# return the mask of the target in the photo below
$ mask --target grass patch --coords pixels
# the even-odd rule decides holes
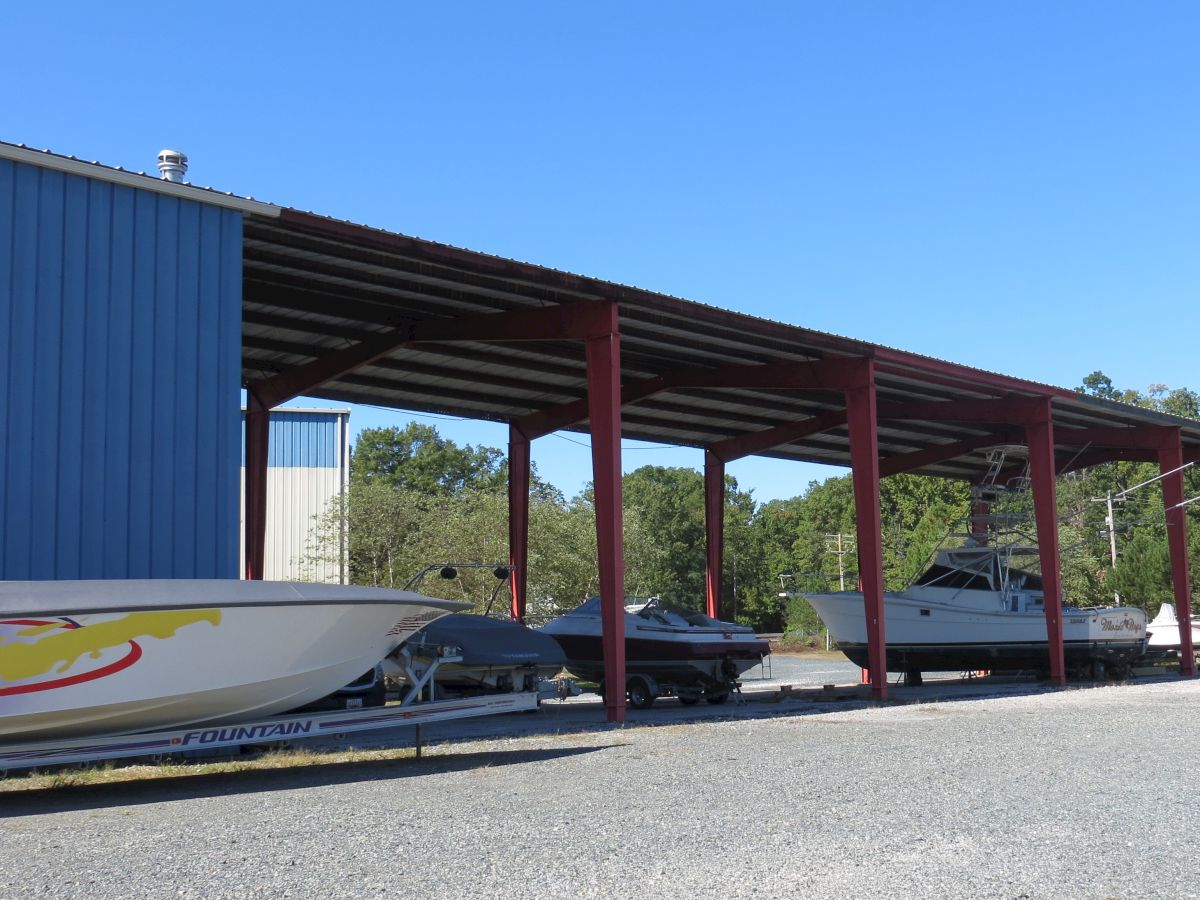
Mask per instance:
[[[295,748],[270,751],[255,757],[207,762],[186,762],[166,761],[154,764],[126,764],[103,762],[82,767],[58,769],[48,772],[33,771],[29,773],[0,778],[0,794],[27,791],[53,790],[212,775],[300,768],[321,765],[402,760],[415,758],[415,748],[403,748],[334,750],[326,751]],[[433,748],[426,746],[425,753]]]

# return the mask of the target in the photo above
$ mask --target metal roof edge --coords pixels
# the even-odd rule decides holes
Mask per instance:
[[[333,408],[305,407],[294,407],[279,406],[270,408],[269,413],[298,413],[305,414],[350,415],[353,411],[347,407]],[[247,407],[241,406],[241,413],[247,413]]]
[[[47,150],[36,150],[23,146],[0,141],[0,158],[130,187],[235,210],[244,213],[276,218],[280,215],[281,207],[268,203],[221,192],[214,189],[166,181],[144,173],[137,173],[54,153]]]
[[[1132,415],[1146,420],[1143,424],[1154,422],[1165,427],[1178,427],[1191,434],[1185,436],[1200,438],[1200,420],[1116,400],[1096,396],[1075,391],[1073,397],[1067,399],[1082,401],[1086,406],[1114,414]]]

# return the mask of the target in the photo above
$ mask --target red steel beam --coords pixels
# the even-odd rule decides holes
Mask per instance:
[[[1146,449],[1107,448],[1105,449],[1090,450],[1072,456],[1059,470],[1059,475],[1108,462],[1117,461],[1142,462],[1158,462],[1158,451]],[[1187,462],[1200,463],[1200,447],[1181,447],[1182,464]]]
[[[830,411],[797,422],[758,431],[713,443],[706,448],[724,462],[729,462],[803,439],[803,438],[847,424],[847,413],[842,411]]]
[[[1024,424],[1037,418],[1048,398],[1007,397],[998,399],[976,400],[928,401],[879,404],[877,411],[879,419],[985,422],[1012,424]]]
[[[266,531],[268,458],[269,445],[269,408],[261,403],[253,393],[248,393],[245,436],[246,469],[244,486],[245,498],[244,564],[244,578],[251,580],[262,580],[264,573]]]
[[[408,344],[433,341],[528,341],[584,339],[604,328],[608,304],[587,301],[540,308],[413,322],[366,339],[348,348],[330,353],[311,362],[250,385],[249,389],[269,408],[367,365]]]
[[[591,424],[593,472],[601,601],[601,612],[605,681],[605,703],[609,722],[620,723],[625,721],[626,695],[624,614],[622,497],[621,484],[620,345],[616,304],[611,304],[611,329],[608,334],[588,339],[586,343],[589,418]]]
[[[850,357],[821,360],[708,368],[692,367],[680,369],[653,378],[622,385],[621,404],[626,406],[663,392],[692,388],[733,388],[842,390],[858,382],[861,357]],[[587,416],[587,400],[578,400],[535,412],[516,420],[524,432],[532,438],[543,436],[557,430],[583,421]]]
[[[954,459],[987,446],[1014,442],[1014,432],[1005,430],[962,441],[941,445],[910,453],[885,458],[880,461],[880,474],[885,477],[922,468],[936,463]]]
[[[1099,447],[1127,449],[1160,450],[1173,448],[1179,441],[1180,430],[1176,427],[1140,425],[1126,428],[1117,427],[1055,428],[1055,444],[1078,446],[1094,445]]]
[[[1114,448],[1107,449],[1089,450],[1075,454],[1059,467],[1058,471],[1060,475],[1108,462],[1119,461],[1144,462],[1157,462],[1157,451]]]
[[[1042,401],[1042,414],[1026,424],[1026,442],[1028,446],[1038,543],[1044,593],[1044,604],[1048,642],[1050,676],[1054,684],[1065,684],[1065,669],[1062,620],[1062,597],[1057,524],[1056,481],[1054,450],[1054,432],[1050,397]]]
[[[872,361],[867,361],[864,366],[868,380],[866,385],[846,391],[846,395],[855,504],[859,565],[867,632],[869,670],[873,696],[881,701],[887,699],[886,639],[882,568],[882,551],[876,398]]]
[[[1159,450],[1159,467],[1164,476],[1162,480],[1163,501],[1166,509],[1167,531],[1172,577],[1180,635],[1180,673],[1191,677],[1196,674],[1193,642],[1192,642],[1190,590],[1186,509],[1181,505],[1185,499],[1184,474],[1180,469],[1184,464],[1180,429],[1176,428],[1173,445]]]
[[[707,559],[706,580],[707,613],[710,617],[719,618],[723,564],[724,514],[725,484],[724,480],[725,468],[723,461],[710,451],[706,450],[704,474],[705,480],[706,542]]]
[[[527,578],[530,470],[531,471],[530,441],[518,428],[510,425],[509,434],[508,479],[509,531],[511,614],[515,620],[524,621],[527,608]]]

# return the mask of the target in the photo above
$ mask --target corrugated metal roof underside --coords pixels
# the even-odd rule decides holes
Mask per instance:
[[[579,301],[617,300],[619,304],[623,385],[679,370],[857,356],[875,357],[879,403],[1053,395],[1056,428],[1148,424],[1183,425],[1186,444],[1200,446],[1200,424],[1033,383],[662,295],[284,209],[279,219],[247,217],[244,246],[243,366],[246,383],[258,382],[407,323],[552,306]],[[508,420],[585,397],[586,369],[581,341],[513,342],[448,342],[410,344],[306,394],[330,399],[498,421]],[[624,437],[695,447],[845,409],[841,392],[703,388],[663,392],[622,408]],[[996,424],[922,421],[882,421],[878,432],[882,459],[998,432]],[[840,426],[773,449],[762,455],[849,466],[848,433]],[[977,452],[922,468],[926,474],[965,478],[977,477],[987,466],[983,453]],[[1079,449],[1062,447],[1064,461]],[[587,432],[586,421],[570,429]]]

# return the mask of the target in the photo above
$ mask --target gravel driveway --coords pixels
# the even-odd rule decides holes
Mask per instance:
[[[1028,688],[1009,696],[881,706],[857,703],[838,707],[793,700],[726,709],[722,719],[632,726],[476,739],[434,748],[425,760],[339,765],[0,796],[0,897],[530,897],[998,897],[1200,897],[1194,840],[1200,681],[1174,681],[1059,691]]]

